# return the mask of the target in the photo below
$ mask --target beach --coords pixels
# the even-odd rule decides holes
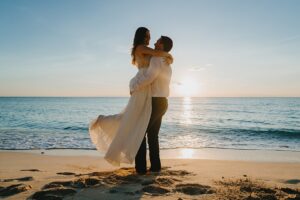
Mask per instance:
[[[144,176],[140,176],[135,173],[134,164],[123,164],[119,167],[112,166],[103,159],[105,153],[96,151],[88,133],[88,125],[90,121],[100,114],[108,115],[114,113],[119,113],[126,105],[128,98],[114,97],[85,98],[67,97],[2,97],[0,101],[0,137],[0,198],[11,199],[74,199],[82,200],[105,199],[111,200],[136,199],[222,199],[226,200],[253,199],[299,199],[300,177],[300,145],[299,112],[300,98],[169,98],[169,107],[162,124],[159,135],[160,152],[163,168],[160,174],[148,173]]]
[[[280,151],[253,151],[212,149],[175,149],[161,152],[163,170],[159,173],[148,173],[144,175],[135,175],[134,165],[123,164],[119,167],[113,166],[106,162],[99,152],[91,150],[56,150],[0,151],[0,177],[1,195],[5,188],[8,192],[14,187],[18,189],[20,193],[8,195],[5,199],[103,199],[205,199],[300,199],[300,152]],[[179,150],[186,154],[186,157],[179,155]],[[7,188],[12,185],[18,185],[11,188]],[[265,157],[265,161],[261,158]]]

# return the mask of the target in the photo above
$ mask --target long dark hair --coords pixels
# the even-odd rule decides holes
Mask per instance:
[[[145,44],[146,33],[149,31],[147,28],[143,27],[140,27],[136,30],[134,38],[133,45],[131,53],[132,59],[132,64],[135,64],[135,51],[137,46],[143,44]]]

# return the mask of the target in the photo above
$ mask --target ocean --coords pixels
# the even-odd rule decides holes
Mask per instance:
[[[300,151],[300,98],[169,98],[169,108],[163,119],[162,125],[159,136],[161,149],[188,148],[248,149],[276,150],[289,151]],[[45,149],[95,149],[89,138],[88,125],[92,119],[96,118],[100,114],[116,114],[123,110],[128,101],[128,97],[0,97],[0,149],[4,150]]]

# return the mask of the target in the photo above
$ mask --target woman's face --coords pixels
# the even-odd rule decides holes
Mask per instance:
[[[147,30],[145,37],[145,45],[149,45],[150,39],[151,39],[150,34],[149,30],[148,32]]]

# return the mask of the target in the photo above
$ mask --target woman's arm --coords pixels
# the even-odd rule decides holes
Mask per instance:
[[[165,60],[165,62],[169,65],[171,65],[173,63],[173,59],[172,54],[170,57],[166,57]]]
[[[156,50],[143,45],[139,45],[138,47],[137,45],[136,51],[137,53],[150,55],[153,56],[162,57],[166,57],[166,60],[164,60],[168,63],[166,64],[171,64],[173,63],[173,59],[172,55],[164,51],[160,50]]]
[[[162,57],[171,57],[171,54],[168,53],[164,51],[160,50],[155,50],[151,48],[147,47],[143,45],[139,45],[138,47],[137,45],[136,52],[136,53],[141,54],[145,54],[153,56]]]

